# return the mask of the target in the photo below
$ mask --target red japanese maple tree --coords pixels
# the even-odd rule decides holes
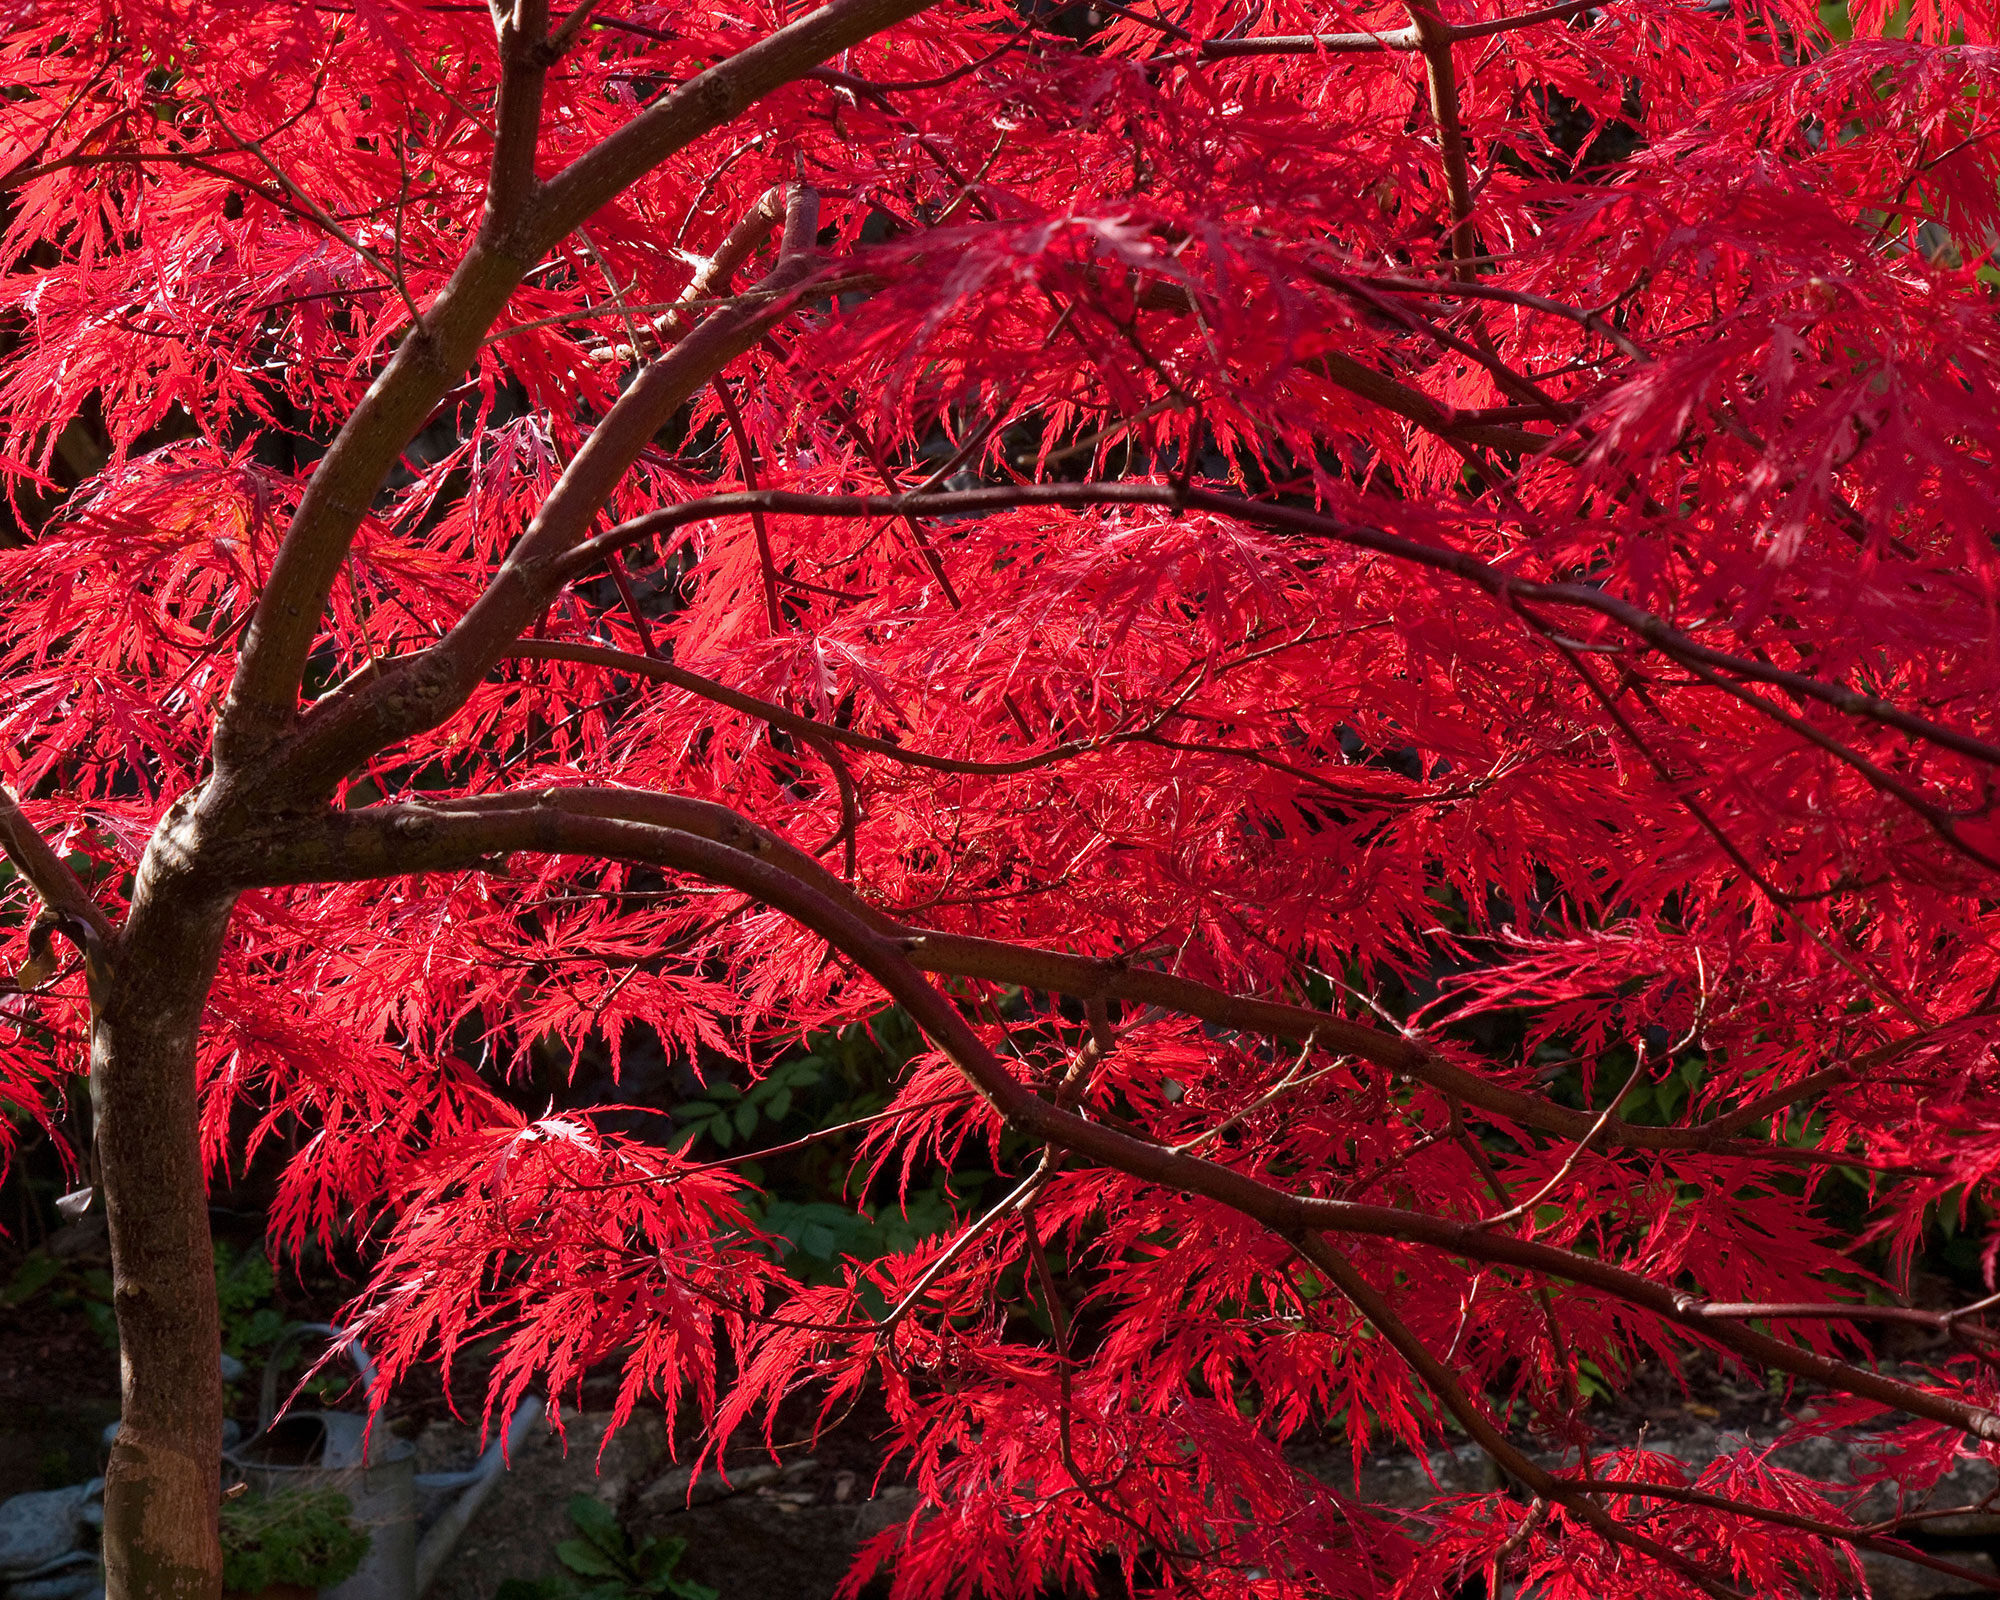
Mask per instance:
[[[104,1526],[112,1597],[214,1597],[219,1395],[204,1174],[290,1139],[276,1222],[293,1242],[365,1223],[378,1269],[352,1313],[391,1376],[497,1332],[496,1401],[621,1360],[624,1401],[698,1402],[718,1439],[803,1388],[829,1406],[877,1383],[921,1509],[870,1548],[900,1596],[1023,1596],[1119,1566],[1136,1589],[1192,1595],[1705,1595],[1835,1592],[1897,1534],[1750,1450],[1695,1473],[1664,1452],[1598,1449],[1580,1390],[1697,1348],[1818,1392],[1822,1426],[1869,1419],[1912,1498],[1962,1455],[2000,1456],[2000,1328],[1893,1298],[1931,1219],[1986,1205],[1999,1164],[2000,338],[1988,257],[2000,220],[1991,6],[1579,0],[1511,14],[1498,0],[1092,0],[1095,10],[949,0],[710,8],[671,0],[475,4],[21,0],[0,39],[0,163],[8,173],[0,455],[21,530],[0,560],[0,816],[25,964],[0,1037],[6,1095],[44,1109],[88,1066],[126,1383]],[[929,1041],[867,1139],[884,1170],[920,1171],[973,1140],[1010,1176],[953,1228],[820,1287],[788,1277],[736,1172],[580,1112],[524,1117],[500,1089],[525,1045],[619,1048],[636,1027],[745,1061],[894,1001]],[[1363,1447],[1469,1435],[1511,1485],[1394,1518],[1291,1468],[1286,1440],[1328,1426]],[[1896,1320],[1937,1336],[1923,1365],[1882,1365],[1866,1334]],[[1841,1229],[1822,1202],[1832,1171],[1867,1174],[1866,1221]]]

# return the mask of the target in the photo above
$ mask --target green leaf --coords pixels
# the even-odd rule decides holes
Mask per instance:
[[[556,1547],[557,1558],[570,1570],[586,1577],[607,1577],[616,1578],[622,1576],[621,1567],[593,1543],[580,1539],[562,1540]]]
[[[578,1493],[571,1496],[566,1506],[566,1513],[573,1526],[600,1548],[622,1556],[627,1548],[626,1538],[613,1511],[593,1495]]]
[[[735,1129],[740,1134],[747,1137],[757,1124],[758,1118],[757,1106],[746,1102],[738,1107],[734,1116]]]
[[[687,1540],[675,1537],[661,1538],[649,1535],[637,1553],[634,1568],[646,1577],[664,1577],[676,1567],[688,1548]]]
[[[839,1244],[839,1238],[830,1228],[818,1223],[808,1223],[799,1230],[796,1240],[798,1248],[804,1253],[822,1260],[830,1260]]]
[[[793,1095],[790,1087],[782,1087],[770,1096],[765,1108],[766,1114],[771,1122],[780,1122],[788,1115],[791,1109]]]
[[[562,1600],[570,1588],[560,1579],[544,1577],[533,1579],[510,1578],[503,1581],[495,1592],[494,1600]]]
[[[0,1302],[11,1306],[20,1305],[34,1295],[61,1273],[64,1263],[47,1253],[38,1251],[26,1257],[12,1275],[4,1289],[0,1289]]]
[[[235,1335],[235,1342],[246,1349],[258,1349],[273,1343],[282,1332],[286,1324],[285,1314],[275,1308],[265,1307],[254,1312],[241,1326]]]

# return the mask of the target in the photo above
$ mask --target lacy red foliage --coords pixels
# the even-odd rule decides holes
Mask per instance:
[[[1995,1331],[1977,1314],[1901,1313],[1935,1338],[1924,1366],[1880,1370],[1869,1342],[1938,1217],[1986,1220],[2000,1170],[2000,561],[1999,122],[1991,5],[1638,0],[1511,15],[1497,3],[840,1],[820,12],[610,0],[568,16],[434,4],[32,0],[0,34],[0,161],[7,171],[0,461],[22,529],[0,558],[0,770],[110,919],[182,870],[237,896],[198,1051],[206,1161],[217,1171],[289,1142],[274,1223],[289,1245],[358,1229],[377,1266],[353,1313],[390,1378],[497,1332],[496,1404],[622,1362],[621,1406],[693,1403],[714,1445],[800,1392],[829,1417],[878,1384],[921,1508],[868,1549],[899,1597],[1020,1596],[1120,1569],[1135,1590],[1207,1596],[1639,1595],[1836,1593],[1895,1535],[1747,1446],[1698,1476],[1663,1453],[1600,1446],[1588,1400],[1692,1349],[1840,1395],[1817,1425],[1868,1421],[1909,1494],[1996,1442]],[[956,1228],[817,1285],[787,1276],[738,1177],[642,1141],[605,1108],[523,1116],[505,1087],[532,1047],[565,1059],[646,1036],[764,1069],[790,1041],[877,1013],[887,993],[932,1036],[863,1146],[882,1187],[980,1152],[1007,1176]],[[1492,1450],[1513,1488],[1387,1515],[1289,1466],[1300,1435],[1432,1449],[1450,1430]],[[35,1115],[84,1063],[90,1000],[75,970],[6,1003],[0,1094]],[[12,835],[18,908],[62,894]]]

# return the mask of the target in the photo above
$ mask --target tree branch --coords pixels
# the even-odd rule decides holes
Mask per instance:
[[[1598,335],[1636,363],[1647,364],[1652,360],[1630,337],[1595,311],[1525,291],[1479,281],[1456,280],[1446,283],[1393,275],[1342,273],[1305,262],[1302,269],[1317,281],[1348,295],[1367,291],[1423,295],[1441,299],[1485,300],[1537,310],[1568,320]]]
[[[1505,424],[1486,422],[1464,422],[1421,390],[1340,352],[1326,352],[1314,358],[1312,367],[1340,387],[1445,439],[1530,455],[1541,453],[1556,443],[1556,436]]]
[[[286,756],[289,781],[317,794],[385,746],[441,722],[460,706],[499,658],[570,580],[566,554],[578,544],[650,441],[677,409],[791,310],[814,265],[810,256],[785,255],[759,285],[763,298],[716,308],[634,378],[575,454],[482,594],[436,645],[403,659],[395,668],[315,707]],[[773,228],[777,219],[768,198],[754,207],[687,291],[689,299],[706,299]],[[796,187],[787,202],[788,213],[815,210],[810,192]]]
[[[1588,1113],[1495,1083],[1426,1050],[1419,1041],[1359,1022],[1283,1002],[1238,996],[1176,975],[1109,959],[1078,956],[970,936],[916,929],[895,929],[914,965],[941,976],[970,977],[1083,998],[1113,998],[1138,1005],[1155,1005],[1229,1029],[1302,1043],[1310,1040],[1326,1051],[1353,1055],[1387,1071],[1422,1082],[1505,1123],[1572,1140],[1588,1138],[1600,1119]],[[1612,1118],[1597,1132],[1597,1140],[1624,1148],[1740,1156],[1797,1164],[1842,1164],[1841,1154],[1734,1142],[1704,1127],[1670,1128],[1631,1124]]]
[[[1582,1493],[1648,1497],[1717,1511],[1809,1533],[1937,1571],[1989,1591],[2000,1591],[2000,1578],[1926,1553],[1902,1541],[1884,1538],[1857,1529],[1678,1486],[1628,1480],[1590,1478],[1559,1480]]]
[[[1412,53],[1424,49],[1424,41],[1415,27],[1374,33],[1256,36],[1202,41],[1195,53],[1206,60],[1270,55],[1368,53]],[[1602,7],[1605,0],[1570,0],[1519,15],[1446,28],[1447,35],[1454,41],[1497,35],[1579,15]],[[1161,60],[1179,59],[1184,52],[1173,52]]]
[[[1734,1141],[1733,1136],[1781,1108],[1900,1053],[1922,1036],[1911,1036],[1765,1097],[1715,1122],[1693,1128],[1662,1128],[1604,1119],[1494,1082],[1428,1051],[1415,1039],[1303,1006],[1237,995],[1177,975],[1131,965],[1122,959],[1081,956],[908,925],[871,906],[805,852],[725,806],[636,790],[575,788],[545,791],[553,802],[595,815],[636,815],[782,862],[800,881],[833,899],[883,937],[894,939],[914,968],[940,976],[965,977],[1075,996],[1090,1004],[1112,999],[1169,1010],[1229,1029],[1299,1043],[1362,1059],[1394,1075],[1416,1079],[1507,1124],[1573,1140],[1591,1137],[1626,1148],[1749,1157],[1798,1165],[1853,1164],[1848,1155]],[[447,809],[486,811],[522,804],[519,794],[441,802]]]
[[[647,172],[701,135],[732,120],[751,104],[850,47],[926,9],[935,0],[834,0],[679,86],[545,184],[532,211],[535,236],[553,241],[563,236]]]
[[[738,848],[679,828],[666,818],[679,815],[707,828],[745,827],[728,809],[670,796],[551,789],[534,797],[506,796],[424,805],[384,805],[296,820],[244,835],[216,853],[241,886],[361,880],[419,872],[478,869],[516,850],[642,862],[738,891],[791,917],[875,980],[952,1061],[995,1110],[1023,1134],[1151,1184],[1216,1200],[1286,1236],[1325,1231],[1395,1239],[1591,1287],[1684,1327],[1748,1359],[1989,1440],[2000,1441],[2000,1415],[1947,1395],[1920,1389],[1726,1321],[1707,1320],[1686,1309],[1686,1294],[1600,1259],[1444,1218],[1378,1205],[1288,1193],[1238,1171],[1160,1146],[1051,1104],[1013,1076],[948,999],[924,978],[903,947],[848,895],[827,892],[813,880],[827,876],[808,856],[750,829]]]
[[[1746,1125],[1736,1116],[1715,1127],[1665,1128],[1604,1119],[1491,1081],[1431,1052],[1415,1039],[1303,1006],[1237,995],[1173,974],[1131,965],[1123,959],[1088,957],[911,926],[870,905],[808,853],[724,805],[637,789],[572,787],[416,802],[398,825],[421,833],[425,817],[498,815],[531,806],[559,808],[569,815],[626,818],[697,835],[772,862],[895,946],[913,968],[940,976],[967,977],[1096,1001],[1111,999],[1156,1006],[1232,1030],[1303,1043],[1360,1058],[1390,1073],[1423,1082],[1505,1124],[1576,1141],[1588,1138],[1624,1148],[1747,1157],[1795,1165],[1853,1165],[1850,1155],[1735,1141],[1723,1135]],[[384,860],[358,873],[329,870],[330,878],[373,877],[404,871]],[[240,868],[250,881],[264,882],[270,864],[254,857]],[[1796,1086],[1791,1098],[1802,1098],[1826,1086],[1817,1074]],[[1899,1041],[1862,1061],[1898,1053],[1910,1041]],[[1777,1108],[1768,1096],[1758,1103],[1760,1117]],[[334,816],[374,816],[378,808]],[[291,859],[281,840],[279,859]]]
[[[1301,508],[1256,502],[1190,485],[1082,482],[1016,485],[920,495],[815,495],[776,490],[712,496],[634,518],[576,547],[569,558],[571,578],[597,563],[610,551],[691,523],[758,510],[808,516],[976,515],[1030,506],[1144,505],[1176,511],[1202,510],[1266,528],[1311,534],[1457,577],[1502,602],[1527,601],[1588,611],[1614,622],[1672,660],[1768,685],[1851,715],[1871,720],[1985,764],[2000,766],[2000,746],[1831,682],[1702,645],[1662,617],[1611,594],[1585,585],[1524,579],[1469,554]]]
[[[1687,1310],[1691,1316],[1735,1320],[1793,1320],[1863,1322],[1892,1322],[1931,1328],[1941,1332],[1972,1335],[1989,1342],[2000,1338],[1987,1330],[1967,1328],[1963,1321],[1969,1310],[1931,1311],[1913,1307],[1851,1303],[1713,1302],[1689,1296]]]
[[[1005,776],[1032,771],[1089,753],[1148,738],[1150,729],[1129,729],[1096,739],[1068,741],[1032,755],[1005,761],[979,761],[940,756],[796,713],[666,661],[601,646],[519,638],[505,651],[508,657],[569,661],[648,678],[735,710],[802,737],[821,738],[922,769],[962,775]]]
[[[1541,453],[1557,443],[1557,435],[1537,433],[1503,423],[1465,417],[1414,386],[1342,352],[1327,352],[1314,357],[1305,367],[1353,394],[1387,410],[1448,441],[1531,455]],[[1166,309],[1190,314],[1197,309],[1192,295],[1182,284],[1155,279],[1139,289],[1138,302],[1142,309]],[[1320,277],[1321,270],[1308,263],[1300,266],[1309,276]],[[1536,414],[1547,414],[1548,406],[1537,404]],[[1554,303],[1537,309],[1557,309]]]
[[[51,913],[62,921],[88,930],[87,935],[107,944],[117,936],[115,926],[96,904],[84,884],[24,814],[11,790],[0,784],[0,848]]]
[[[540,111],[532,79],[518,77],[512,98],[504,94],[484,226],[473,246],[341,429],[311,477],[276,556],[217,725],[214,748],[218,776],[227,781],[289,732],[297,718],[299,689],[333,581],[386,475],[446,391],[460,379],[518,283],[544,252],[649,169],[833,55],[926,8],[933,0],[834,0],[687,81],[543,186],[532,184],[532,144],[523,160],[523,130]]]
[[[494,117],[494,152],[491,177],[486,186],[486,214],[480,223],[480,235],[487,239],[507,231],[535,198],[534,153],[542,141],[542,93],[548,82],[548,0],[518,0],[500,27],[500,94]]]
[[[1679,1552],[1615,1521],[1582,1491],[1542,1469],[1515,1446],[1469,1396],[1455,1374],[1395,1312],[1384,1295],[1377,1291],[1348,1259],[1318,1234],[1307,1234],[1293,1240],[1294,1249],[1341,1291],[1368,1323],[1393,1345],[1446,1410],[1505,1472],[1542,1499],[1560,1504],[1610,1542],[1637,1550],[1677,1572],[1717,1600],[1743,1600],[1738,1591],[1720,1583]]]
[[[1437,132],[1451,216],[1447,253],[1456,262],[1456,275],[1466,279],[1477,275],[1468,259],[1480,253],[1472,219],[1473,207],[1469,154],[1460,114],[1453,53],[1454,33],[1427,0],[1405,0],[1414,35],[1425,60],[1432,116]]]

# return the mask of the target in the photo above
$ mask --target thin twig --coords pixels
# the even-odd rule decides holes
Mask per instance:
[[[1566,1181],[1600,1134],[1610,1124],[1629,1093],[1643,1075],[1647,1055],[1642,1045],[1633,1071],[1591,1127],[1575,1145],[1556,1173],[1528,1199],[1499,1212],[1480,1219],[1474,1226],[1481,1228],[1495,1227],[1529,1214]]]

